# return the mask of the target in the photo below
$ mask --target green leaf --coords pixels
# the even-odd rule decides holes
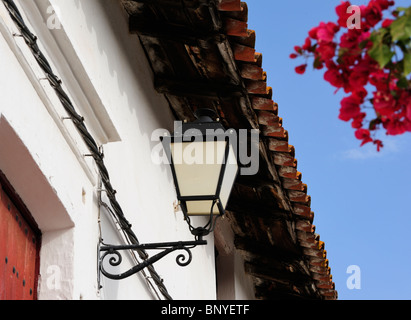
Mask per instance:
[[[408,82],[406,78],[404,77],[400,79],[397,82],[397,87],[403,89],[407,89],[408,87]]]
[[[318,57],[316,57],[313,63],[313,67],[317,69],[318,68],[322,65],[321,59]]]
[[[405,7],[399,7],[394,10],[396,11],[406,11],[409,9]]]
[[[390,26],[390,30],[392,38],[393,41],[404,40],[408,40],[411,36],[411,10],[407,10],[405,14],[393,21],[391,25]]]
[[[409,75],[411,72],[411,52],[406,52],[408,53],[404,53],[404,57],[403,59],[404,63],[404,67],[403,74],[405,77]]]
[[[377,125],[381,123],[381,120],[378,118],[371,120],[369,124],[369,130],[371,131],[376,130]]]
[[[344,55],[348,52],[349,52],[350,49],[346,48],[339,48],[338,51],[338,57],[342,57]]]
[[[369,41],[368,39],[366,40],[364,40],[359,43],[359,47],[360,49],[364,49],[367,45]]]
[[[378,62],[381,68],[384,68],[391,60],[395,53],[391,51],[390,47],[386,44],[383,41],[388,31],[387,29],[381,29],[377,32],[372,34],[373,35],[369,38],[373,43],[373,47],[368,51],[369,56]]]

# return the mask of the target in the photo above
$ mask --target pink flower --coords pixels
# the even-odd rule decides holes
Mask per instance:
[[[310,51],[311,49],[311,39],[308,37],[307,37],[304,44],[302,48],[303,50]]]
[[[359,64],[354,67],[349,77],[349,83],[351,87],[355,88],[359,88],[363,87],[367,84],[369,75],[369,69],[368,67],[364,65]]]
[[[325,65],[324,79],[339,90],[342,88],[347,95],[341,101],[339,119],[346,121],[351,121],[351,125],[355,130],[355,136],[362,141],[362,145],[372,141],[379,151],[383,146],[382,141],[372,139],[369,132],[384,128],[387,134],[394,135],[400,134],[406,131],[411,131],[411,93],[408,88],[404,88],[404,80],[396,72],[399,65],[393,61],[381,69],[377,61],[370,57],[369,53],[374,44],[370,39],[376,25],[382,23],[382,28],[389,28],[394,20],[390,19],[383,20],[384,11],[395,4],[392,0],[368,0],[368,5],[360,5],[361,15],[361,21],[357,21],[359,17],[355,15],[355,22],[361,22],[361,29],[349,28],[348,23],[353,14],[349,9],[351,2],[347,0],[340,0],[340,4],[335,8],[338,18],[336,22],[322,22],[310,30],[303,46],[295,47],[295,52],[289,56],[293,59],[301,55],[307,58],[314,58],[313,67],[321,70]],[[372,105],[377,116],[368,124],[367,129],[363,128],[364,120],[369,114],[365,108],[366,98]],[[299,75],[305,73],[308,64],[304,64],[294,68]],[[368,85],[374,86],[376,91],[369,95],[366,89]],[[346,28],[339,39],[335,38],[342,27]],[[394,11],[393,16],[398,17]]]
[[[335,32],[336,34],[339,30],[339,26],[332,22],[328,22],[328,23],[321,22],[318,28],[316,35],[318,39],[319,42],[332,42],[334,38]]]
[[[304,65],[297,66],[295,69],[296,73],[300,74],[304,74],[306,70],[307,64],[302,64]]]
[[[395,86],[395,78],[393,77],[390,78],[388,73],[387,73],[383,70],[376,70],[371,73],[370,78],[370,83],[374,86],[375,86],[378,91],[386,91],[389,86],[390,90],[394,88]]]
[[[390,19],[386,18],[388,19],[385,19],[382,23],[382,27],[384,28],[388,28],[394,20]]]
[[[382,10],[385,10],[389,8],[389,7],[394,5],[395,3],[394,1],[384,0],[375,0],[378,4]]]
[[[408,101],[407,101],[405,106],[406,110],[406,116],[410,122],[411,120],[411,94],[409,95],[408,96]]]
[[[377,139],[378,140],[374,140],[373,142],[376,146],[377,144],[377,150],[379,153],[380,149],[384,146],[383,145],[382,141]]]
[[[313,40],[318,40],[317,34],[319,27],[317,27],[319,26],[315,27],[311,29],[310,30],[308,33],[310,38],[315,39]]]
[[[299,54],[302,54],[303,52],[302,48],[299,46],[294,46],[294,50]]]
[[[359,38],[361,35],[361,31],[360,31],[356,29],[350,29],[340,37],[340,47],[350,49],[357,49],[359,45]]]
[[[340,88],[344,86],[344,81],[343,77],[340,73],[338,68],[336,67],[329,67],[330,64],[327,65],[328,69],[324,74],[324,79],[328,82],[335,87]]]
[[[339,119],[343,120],[344,121],[348,121],[360,115],[360,107],[361,101],[356,96],[352,95],[342,99],[341,104]]]
[[[360,128],[355,131],[355,137],[360,140],[362,140],[361,146],[362,146],[367,143],[373,141],[371,137],[370,138],[370,134],[369,130]]]
[[[375,92],[374,93],[374,106],[375,110],[383,116],[391,116],[396,110],[396,101],[392,94],[390,92],[384,91],[377,91]]]
[[[361,103],[365,102],[364,101],[364,100],[368,94],[367,90],[363,87],[359,88],[356,88],[352,93],[355,98]]]
[[[336,48],[337,47],[336,43],[332,42],[326,43],[321,42],[319,46],[318,46],[316,50],[322,60],[325,61],[332,59],[334,57]]]
[[[387,135],[397,135],[402,134],[407,131],[407,127],[404,121],[402,121],[396,117],[394,115],[393,117],[385,119],[383,122],[384,127],[387,131]]]
[[[347,21],[351,14],[347,13],[347,9],[351,6],[351,3],[348,1],[344,2],[340,2],[342,3],[340,5],[336,7],[336,12],[339,18],[338,21],[338,25],[345,28],[347,27]]]
[[[355,116],[354,118],[351,125],[352,125],[352,128],[358,129],[362,127],[364,118],[366,117],[366,113],[362,112]]]
[[[367,26],[372,28],[373,27],[379,22],[381,21],[382,17],[382,8],[380,4],[381,1],[375,0],[371,0],[368,5],[364,10],[363,16],[364,16]]]

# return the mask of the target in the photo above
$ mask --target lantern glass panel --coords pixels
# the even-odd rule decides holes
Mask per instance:
[[[231,145],[229,147],[229,151],[225,168],[225,171],[221,187],[220,195],[219,195],[221,203],[224,209],[226,207],[233,185],[237,175],[238,169],[238,165],[234,151]]]
[[[188,201],[186,202],[187,210],[187,214],[191,216],[206,216],[210,215],[211,208],[213,204],[213,201],[209,200],[204,200],[200,201]],[[219,210],[217,205],[214,205],[213,210],[213,215],[219,215]]]
[[[226,156],[227,140],[220,141],[182,142],[171,143],[171,151],[176,179],[178,183],[179,194],[181,198],[190,197],[208,197],[220,200],[224,208],[227,203],[228,199],[238,168],[233,149],[230,144],[227,162]],[[212,199],[185,199],[187,214],[192,215],[209,215],[213,201]],[[215,205],[212,213],[218,215],[220,211],[218,205]],[[218,188],[220,182],[222,187]],[[218,190],[221,193],[217,194]]]
[[[172,143],[171,148],[172,157],[180,194],[181,197],[194,196],[207,196],[216,195],[217,188],[222,165],[224,162],[225,149],[227,141],[208,141],[206,142],[194,142]]]

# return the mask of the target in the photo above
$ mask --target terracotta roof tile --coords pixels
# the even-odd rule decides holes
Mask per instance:
[[[277,139],[270,139],[268,142],[269,146],[269,150],[276,152],[284,152],[291,153],[293,150],[295,148],[287,143],[289,142],[281,140]],[[292,184],[293,184],[293,182],[289,182]]]
[[[218,9],[221,11],[241,11],[242,9],[241,4],[241,0],[221,0],[220,5],[219,3]]]
[[[226,34],[230,36],[235,36],[248,37],[247,28],[248,27],[247,22],[239,20],[229,18],[225,18],[227,19],[224,19],[225,29]]]
[[[264,80],[264,73],[262,68],[256,65],[250,64],[244,64],[240,66],[239,65],[241,75],[243,79],[258,80]]]
[[[312,212],[310,207],[296,203],[293,204],[293,208],[294,214],[295,214],[301,218],[306,219],[310,221],[313,221],[314,217],[314,213]]]
[[[301,173],[297,171],[297,161],[294,157],[295,150],[288,142],[288,132],[283,128],[282,119],[278,116],[279,106],[271,99],[272,91],[268,92],[266,84],[262,83],[267,81],[265,73],[262,68],[262,54],[254,51],[255,39],[255,31],[247,30],[248,38],[253,37],[246,47],[244,39],[239,41],[241,45],[233,43],[234,58],[239,61],[245,61],[250,63],[240,65],[240,74],[244,78],[253,108],[256,112],[263,136],[267,137],[268,149],[272,152],[274,163],[278,168],[278,172],[285,190],[292,205],[293,212],[299,218],[296,222],[296,228],[299,242],[308,258],[312,274],[317,283],[317,287],[325,298],[338,298],[332,278],[326,257],[325,245],[315,233],[315,227],[312,223],[315,216],[310,207],[312,198],[307,194],[307,185],[301,181]],[[247,6],[243,1],[241,10],[236,1],[222,1],[220,8],[228,6],[231,11],[239,10],[244,11]],[[268,95],[269,97],[262,97],[257,95]],[[265,79],[261,79],[264,74]]]
[[[252,97],[251,99],[252,105],[255,110],[259,110],[272,111],[276,116],[278,112],[278,106],[273,100],[260,97]]]
[[[301,203],[305,204],[309,206],[311,201],[311,197],[305,193],[303,192],[298,191],[288,190],[288,196],[290,199],[290,201],[297,203]]]
[[[234,56],[235,60],[245,62],[251,62],[255,63],[257,61],[256,58],[256,53],[254,48],[252,47],[246,46],[239,44],[234,44],[232,47],[234,54]]]
[[[279,166],[295,166],[297,165],[297,161],[292,154],[286,153],[276,153],[272,156],[274,156],[274,163]]]

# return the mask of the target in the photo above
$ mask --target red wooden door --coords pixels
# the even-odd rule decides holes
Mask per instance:
[[[4,181],[3,188],[0,184],[0,300],[35,300],[37,296],[38,264],[39,236],[24,217],[22,213],[25,210],[18,210],[16,201],[13,202],[9,196],[4,190]]]

